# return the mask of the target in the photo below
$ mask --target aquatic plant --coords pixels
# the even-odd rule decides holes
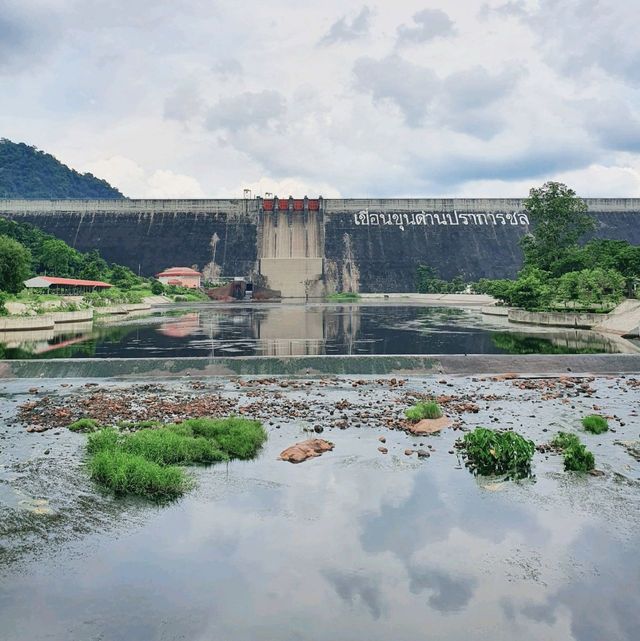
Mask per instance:
[[[585,430],[593,434],[600,434],[604,432],[608,431],[608,423],[607,419],[599,415],[594,414],[582,418],[582,424]]]
[[[87,431],[87,432],[96,430],[100,427],[100,423],[97,419],[89,418],[84,418],[77,420],[69,425],[68,429],[72,431],[76,431],[80,432]]]
[[[530,475],[530,465],[535,449],[535,444],[531,441],[512,431],[498,431],[478,426],[474,431],[467,433],[459,444],[463,449],[472,469],[477,473],[483,475],[490,475],[505,474],[511,478],[522,478]]]
[[[417,422],[424,419],[437,419],[443,416],[443,414],[441,409],[437,402],[433,401],[428,401],[424,402],[420,402],[405,410],[405,415],[407,419],[413,422]]]
[[[559,432],[551,442],[552,446],[562,451],[564,456],[564,468],[568,471],[575,471],[586,472],[592,470],[595,465],[595,459],[593,454],[586,448],[577,435],[563,432]]]
[[[267,434],[259,421],[240,417],[232,416],[224,419],[198,418],[185,420],[177,426],[183,430],[190,429],[194,436],[199,436],[216,441],[221,450],[232,458],[245,459],[253,458],[267,439]]]
[[[573,471],[586,472],[594,469],[595,463],[595,459],[593,453],[586,449],[585,445],[580,443],[564,450],[564,466],[566,471]]]
[[[120,494],[125,493],[137,494],[150,497],[179,495],[187,486],[184,473],[180,468],[172,468],[173,465],[209,464],[235,458],[246,459],[254,457],[268,436],[260,422],[240,417],[231,417],[224,419],[193,419],[163,427],[138,429],[139,424],[130,424],[131,433],[124,433],[112,428],[102,429],[89,435],[87,442],[87,450],[91,456],[89,467],[93,479]],[[158,470],[176,469],[180,474],[160,474]]]
[[[117,450],[101,450],[91,457],[89,464],[91,478],[119,495],[130,494],[145,496],[151,498],[174,498],[183,493],[188,487],[188,481],[183,470],[175,466],[164,466],[148,460],[141,456]]]

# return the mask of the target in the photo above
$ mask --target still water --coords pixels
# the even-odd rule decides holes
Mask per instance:
[[[478,311],[469,309],[386,305],[265,305],[213,306],[162,310],[145,317],[110,323],[58,328],[54,331],[0,334],[0,357],[8,359],[23,358],[110,358],[250,356],[394,354],[487,354],[496,353],[529,354],[597,353],[625,351],[625,342],[582,330],[553,330],[509,325],[501,318],[484,316]]]

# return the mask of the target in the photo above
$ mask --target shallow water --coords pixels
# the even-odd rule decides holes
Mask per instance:
[[[484,354],[501,353],[520,354],[543,353],[556,354],[618,352],[626,342],[587,331],[512,326],[498,317],[483,316],[479,311],[470,309],[387,305],[323,305],[263,304],[226,306],[210,305],[193,308],[158,311],[147,317],[65,332],[61,329],[55,337],[39,336],[36,331],[32,336],[13,340],[7,335],[0,337],[0,355],[4,358],[110,358],[250,356],[401,354]]]
[[[22,503],[23,524],[29,524],[28,543],[16,550],[15,535],[0,539],[7,553],[0,577],[0,638],[10,641],[21,639],[184,639],[373,640],[447,639],[633,641],[640,626],[640,535],[639,466],[614,440],[638,437],[636,413],[640,391],[610,379],[596,379],[594,397],[570,397],[574,408],[558,399],[543,401],[539,392],[518,389],[510,382],[476,382],[462,376],[441,384],[431,379],[411,379],[401,391],[373,385],[353,387],[349,380],[288,391],[274,383],[273,394],[319,406],[347,398],[357,409],[400,400],[407,390],[435,393],[489,393],[496,396],[464,423],[490,425],[494,416],[540,443],[550,436],[543,430],[576,429],[576,419],[595,403],[623,420],[616,433],[586,437],[604,478],[563,473],[560,457],[535,454],[533,479],[518,483],[473,477],[449,451],[459,433],[450,430],[425,440],[435,448],[427,460],[404,456],[404,449],[420,443],[415,437],[378,426],[326,429],[322,435],[335,443],[335,451],[297,466],[276,460],[280,450],[305,437],[303,421],[274,419],[266,448],[256,460],[196,469],[197,489],[178,502],[162,507],[104,496],[85,478],[81,455],[85,435],[51,431],[36,436],[6,423],[16,400],[27,400],[28,380],[2,398],[4,459],[0,477],[4,491],[46,501],[50,514],[33,513],[33,503]],[[252,404],[252,389],[218,381],[197,394],[218,393]],[[59,383],[43,381],[40,394],[77,393],[57,390]],[[379,435],[387,437],[388,456],[377,452]],[[0,497],[4,515],[16,512]],[[186,383],[182,393],[195,393]]]

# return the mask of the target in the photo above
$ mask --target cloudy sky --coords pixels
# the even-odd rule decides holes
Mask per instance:
[[[378,2],[275,0],[0,0],[0,136],[37,145],[76,169],[104,177],[130,197],[238,197],[248,187],[257,194],[346,196],[520,196],[549,178],[564,180],[584,196],[640,196],[640,22],[638,0],[399,0]]]

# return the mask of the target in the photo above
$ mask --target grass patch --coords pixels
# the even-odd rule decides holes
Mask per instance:
[[[564,456],[564,470],[571,471],[587,472],[595,468],[595,459],[593,453],[586,449],[585,445],[582,443],[577,435],[563,432],[559,432],[551,442],[551,445],[561,450]]]
[[[69,425],[68,429],[75,432],[89,432],[94,431],[100,427],[100,423],[97,419],[89,418],[83,418],[78,420],[77,420]]]
[[[326,295],[327,300],[337,302],[344,302],[357,301],[361,298],[359,294],[355,292],[337,292]]]
[[[174,466],[164,466],[148,460],[141,456],[117,450],[102,450],[93,455],[89,464],[91,478],[119,495],[131,494],[160,499],[177,497],[187,489],[188,482],[184,472],[181,468]]]
[[[508,431],[503,432],[481,427],[477,427],[474,431],[466,434],[460,443],[467,457],[469,464],[473,471],[482,475],[498,475],[505,474],[510,478],[523,478],[530,475],[530,465],[535,449],[535,444],[531,441],[514,432]]]
[[[147,427],[148,422],[127,424],[130,434],[110,428],[102,429],[89,435],[87,442],[87,450],[91,457],[89,465],[92,478],[119,494],[135,494],[153,498],[179,496],[189,485],[183,470],[175,465],[208,464],[235,459],[248,459],[254,457],[267,438],[266,432],[259,421],[238,417],[231,417],[224,419],[193,419],[163,427]]]
[[[599,415],[590,415],[583,418],[581,422],[585,430],[593,434],[600,434],[604,432],[608,431],[608,421],[603,417]]]
[[[443,414],[441,409],[437,402],[433,401],[428,401],[424,402],[420,402],[404,411],[407,419],[413,422],[417,422],[423,419],[436,419],[441,418]]]
[[[253,458],[267,439],[267,434],[259,421],[234,416],[223,419],[211,419],[207,418],[189,419],[178,425],[179,429],[192,431],[193,435],[215,440],[223,451],[232,458],[245,459]]]

